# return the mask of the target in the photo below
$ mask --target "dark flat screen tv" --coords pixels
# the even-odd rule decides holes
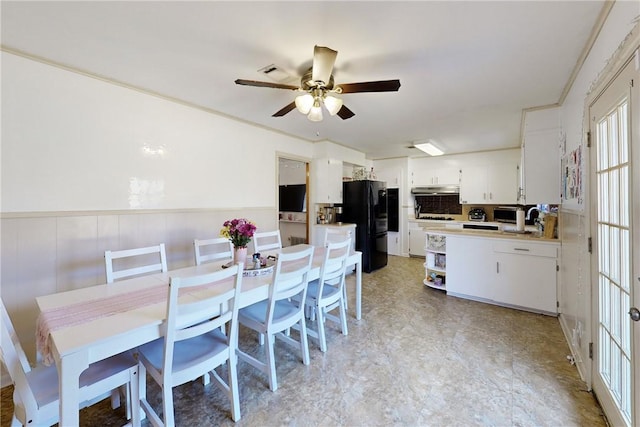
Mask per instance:
[[[305,212],[305,208],[306,184],[295,184],[293,185],[279,185],[279,211],[292,212]]]

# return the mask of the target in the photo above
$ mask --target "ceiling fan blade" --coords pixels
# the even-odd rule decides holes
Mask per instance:
[[[280,117],[285,115],[291,111],[296,108],[295,101],[294,101],[284,107],[280,110],[273,114],[272,117]]]
[[[348,93],[371,92],[381,92],[398,91],[400,86],[400,81],[396,79],[397,80],[392,80],[376,81],[342,84],[337,85],[337,87],[341,88],[343,94]]]
[[[314,53],[312,71],[312,80],[315,82],[320,81],[327,85],[329,82],[338,52],[326,47],[316,45],[314,48]]]
[[[338,110],[337,114],[341,119],[345,120],[350,118],[354,116],[355,114],[348,108],[344,105],[343,105],[339,111]]]
[[[241,85],[273,88],[293,90],[297,90],[300,89],[296,86],[287,85],[283,84],[267,82],[258,81],[250,80],[238,79],[234,81],[236,84]]]

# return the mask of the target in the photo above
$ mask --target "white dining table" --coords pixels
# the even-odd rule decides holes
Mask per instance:
[[[81,323],[56,329],[49,331],[51,354],[59,372],[60,419],[59,426],[75,426],[79,424],[79,376],[90,364],[154,340],[162,336],[161,327],[166,315],[166,300],[89,320]],[[180,268],[164,273],[158,273],[75,290],[37,297],[36,302],[41,314],[49,311],[122,295],[123,299],[129,293],[163,285],[168,286],[170,277],[185,277],[219,271],[224,261]],[[243,277],[240,304],[243,307],[268,298],[268,289],[273,275]],[[347,263],[356,267],[356,320],[361,318],[362,257],[361,252],[351,252]],[[318,279],[325,247],[316,247],[311,271],[309,273],[309,280]],[[211,287],[207,292],[220,292],[224,289]],[[296,249],[294,247],[281,249],[285,251]]]

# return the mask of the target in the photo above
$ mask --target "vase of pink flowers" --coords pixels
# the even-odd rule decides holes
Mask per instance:
[[[223,227],[220,232],[220,236],[229,239],[232,243],[234,247],[234,263],[242,262],[246,263],[247,257],[247,246],[254,234],[256,227],[253,223],[248,220],[243,218],[228,220],[224,222]]]

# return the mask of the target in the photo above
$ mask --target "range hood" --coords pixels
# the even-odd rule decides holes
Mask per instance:
[[[413,187],[411,190],[411,194],[415,196],[425,196],[446,195],[450,195],[459,194],[459,185],[434,185],[430,186]]]

